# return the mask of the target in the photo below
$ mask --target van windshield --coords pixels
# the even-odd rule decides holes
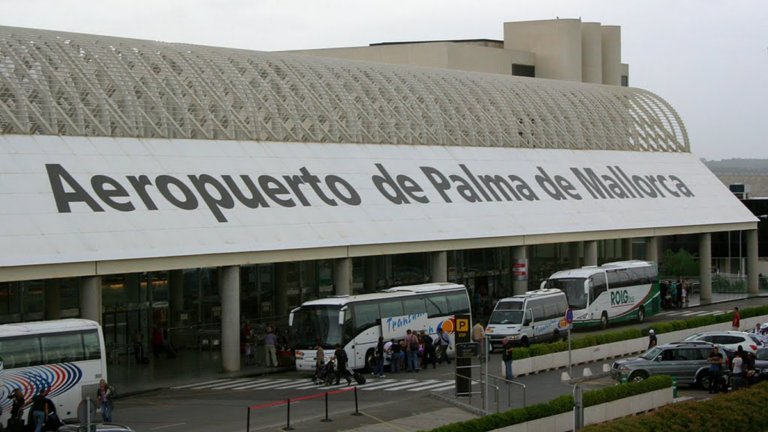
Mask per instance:
[[[489,324],[519,324],[523,321],[524,311],[520,310],[495,310],[491,315],[489,319]]]

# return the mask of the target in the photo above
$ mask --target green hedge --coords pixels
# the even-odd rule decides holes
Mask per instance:
[[[538,404],[523,408],[514,409],[504,412],[490,415],[467,421],[454,423],[436,428],[431,432],[483,432],[514,425],[571,411],[574,406],[572,395],[564,395],[545,403]],[[588,391],[584,393],[584,401],[585,407],[593,406],[636,395],[670,387],[672,386],[672,379],[668,376],[654,376],[644,381],[628,383],[597,390]]]
[[[632,329],[596,335],[590,335],[580,338],[572,338],[572,349],[579,349],[647,336],[649,329],[654,329],[655,333],[659,334],[728,322],[732,321],[732,312],[720,315],[699,317],[676,321],[655,324],[642,330]],[[567,342],[556,342],[549,344],[535,344],[527,348],[518,348],[513,351],[514,359],[520,359],[567,351]],[[768,315],[768,305],[752,308],[746,308],[740,311],[741,318],[744,319],[756,316]]]
[[[653,431],[676,432],[691,432],[706,431],[729,432],[741,432],[764,431],[768,430],[768,410],[764,408],[768,405],[768,383],[763,383],[747,389],[717,396],[712,399],[704,401],[690,401],[664,406],[652,413],[641,416],[629,417],[605,423],[588,426],[582,430],[586,432],[649,432]]]

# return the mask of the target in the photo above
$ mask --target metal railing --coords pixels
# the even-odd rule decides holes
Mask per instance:
[[[511,392],[512,386],[517,386],[522,387],[523,391],[523,408],[527,407],[527,389],[526,385],[516,381],[508,380],[502,377],[497,376],[490,374],[482,374],[490,378],[495,379],[495,380],[504,382],[511,385],[508,386],[508,402],[507,409],[512,408],[512,401]]]

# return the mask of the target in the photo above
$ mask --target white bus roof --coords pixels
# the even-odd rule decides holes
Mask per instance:
[[[414,294],[427,293],[451,290],[460,289],[466,289],[463,285],[451,283],[430,283],[426,284],[394,287],[374,293],[355,295],[333,296],[321,299],[308,301],[302,304],[302,306],[325,305],[337,305],[342,306],[352,302],[402,297],[408,296]]]
[[[523,294],[517,295],[510,297],[500,299],[498,303],[505,302],[510,302],[523,301],[527,299],[531,299],[539,297],[543,297],[561,294],[563,294],[562,290],[556,289],[540,289],[538,290],[530,291]]]
[[[90,329],[98,329],[99,325],[94,321],[82,319],[61,319],[63,320],[42,321],[11,324],[0,325],[0,338],[27,335],[50,333]]]
[[[622,261],[606,263],[601,266],[586,266],[579,268],[560,271],[553,274],[549,279],[568,278],[586,278],[596,273],[608,270],[620,268],[631,268],[644,267],[653,265],[652,262],[637,260],[630,260],[628,261]]]

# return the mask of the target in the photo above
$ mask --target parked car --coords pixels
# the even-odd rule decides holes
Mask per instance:
[[[744,332],[734,331],[709,331],[694,334],[684,339],[684,341],[704,341],[723,346],[730,351],[737,351],[739,345],[744,350],[751,353],[755,353],[758,349],[763,347],[763,343],[761,338],[755,335]]]
[[[60,432],[136,432],[127,426],[109,423],[92,423],[89,431],[85,424],[69,424],[62,426],[57,430]]]
[[[611,376],[614,380],[621,381],[623,374],[630,381],[642,381],[654,375],[668,375],[677,378],[679,384],[699,385],[702,389],[708,389],[710,384],[709,379],[709,366],[708,357],[716,346],[727,360],[723,368],[724,372],[728,370],[728,363],[732,357],[732,353],[727,352],[724,347],[704,341],[685,341],[653,347],[641,356],[617,361],[613,363],[611,370]]]

